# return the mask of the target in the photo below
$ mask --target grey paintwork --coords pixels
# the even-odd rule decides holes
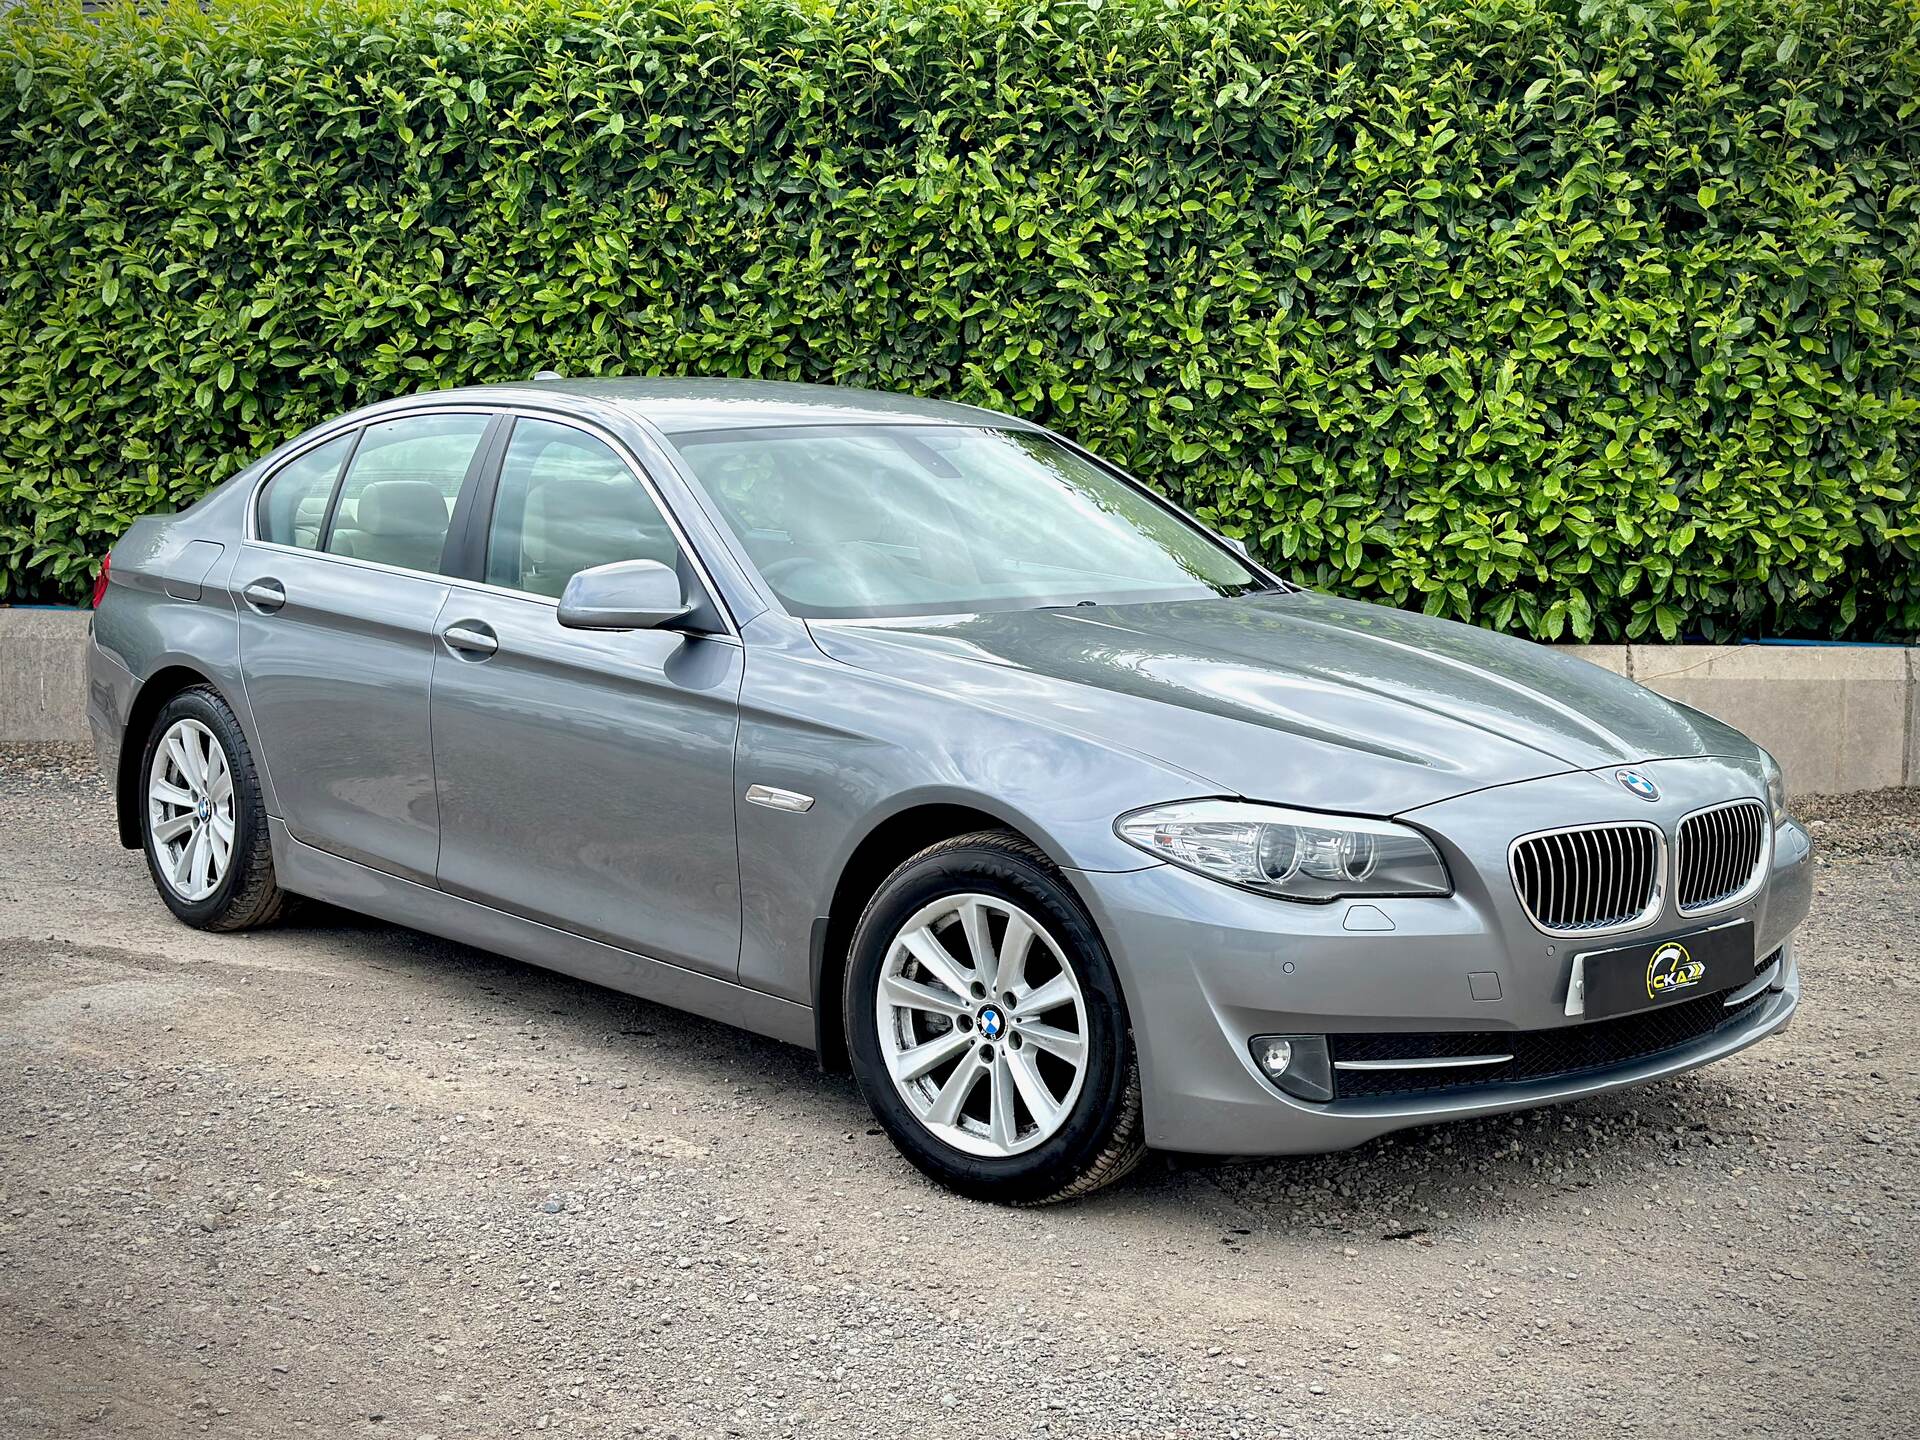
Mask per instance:
[[[1587,821],[1652,818],[1668,829],[1698,804],[1765,793],[1758,749],[1737,732],[1604,671],[1528,643],[1417,615],[1291,590],[1220,600],[892,621],[804,623],[783,611],[671,449],[673,434],[721,427],[885,420],[1032,427],[962,406],[805,387],[625,380],[494,387],[384,403],[320,428],[254,464],[180,516],[140,521],[115,549],[109,595],[96,616],[89,711],[105,767],[126,781],[121,742],[162,672],[200,674],[229,698],[259,759],[283,885],[805,1044],[835,1015],[828,916],[861,843],[890,823],[953,805],[1016,828],[1053,857],[1088,906],[1116,960],[1140,1049],[1149,1140],[1162,1146],[1232,1152],[1329,1149],[1425,1119],[1539,1103],[1701,1064],[1784,1025],[1799,996],[1791,945],[1755,1018],[1683,1053],[1562,1085],[1492,1087],[1468,1101],[1311,1105],[1280,1095],[1252,1066],[1249,1035],[1351,1029],[1539,1029],[1560,1024],[1573,948],[1532,928],[1505,871],[1508,842],[1527,830]],[[585,425],[626,453],[668,511],[722,623],[704,634],[562,630],[551,600],[253,542],[246,517],[260,481],[298,449],[370,419],[445,405],[539,415]],[[1142,806],[1216,794],[1409,820],[1436,839],[1457,882],[1452,897],[1377,901],[1356,930],[1346,904],[1307,907],[1236,890],[1155,861],[1115,836],[1115,817]],[[1723,917],[1751,917],[1768,949],[1787,940],[1809,904],[1807,839],[1791,824],[1779,831],[1768,884]],[[499,647],[481,661],[442,642],[448,625],[484,625]],[[1628,762],[1659,776],[1663,800],[1647,807],[1610,778]],[[815,797],[804,814],[747,804],[754,783]],[[262,579],[283,585],[286,604],[263,614],[242,597]],[[1473,999],[1466,976],[1492,972],[1502,998]],[[1693,928],[1669,914],[1634,938]]]

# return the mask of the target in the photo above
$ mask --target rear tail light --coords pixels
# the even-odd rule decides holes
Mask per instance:
[[[109,583],[110,567],[110,555],[104,557],[94,583],[92,597],[92,606],[97,609],[105,595]]]

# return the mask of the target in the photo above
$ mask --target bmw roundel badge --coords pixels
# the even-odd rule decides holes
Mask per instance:
[[[1660,794],[1658,788],[1652,780],[1636,770],[1628,769],[1620,769],[1615,771],[1615,777],[1619,784],[1630,793],[1643,800],[1650,802],[1658,801]]]

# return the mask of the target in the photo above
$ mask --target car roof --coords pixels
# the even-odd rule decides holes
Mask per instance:
[[[634,413],[667,435],[713,430],[823,424],[896,423],[947,424],[1034,429],[1028,422],[974,406],[860,389],[780,382],[709,379],[641,378],[555,378],[437,392],[433,398],[498,404],[537,399],[548,403],[569,398]]]

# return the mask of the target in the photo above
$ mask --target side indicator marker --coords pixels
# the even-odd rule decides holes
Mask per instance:
[[[744,797],[748,803],[789,813],[801,813],[809,810],[814,803],[814,797],[784,789],[754,783],[746,789]]]

